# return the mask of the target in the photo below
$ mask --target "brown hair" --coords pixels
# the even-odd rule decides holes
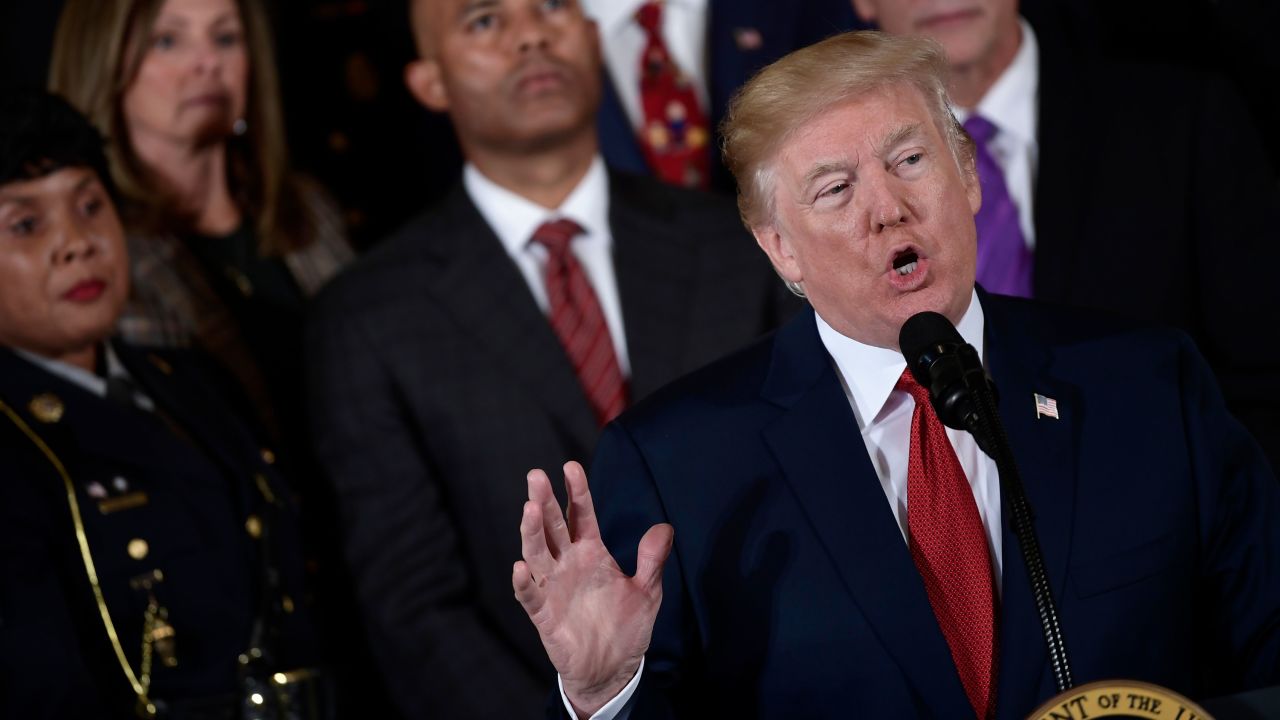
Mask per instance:
[[[112,174],[123,200],[124,217],[136,229],[152,232],[186,227],[191,221],[178,215],[131,147],[122,112],[122,98],[135,77],[145,55],[148,35],[165,0],[66,0],[57,28],[48,85],[85,113],[108,139],[108,156]],[[313,239],[298,192],[288,173],[288,160],[273,46],[266,12],[258,0],[235,0],[245,34],[250,70],[244,134],[227,138],[228,183],[242,211],[253,219],[262,254],[280,254],[304,246]]]
[[[774,216],[773,162],[777,152],[792,134],[823,112],[865,93],[889,86],[907,83],[919,90],[962,172],[972,166],[973,144],[951,112],[946,87],[949,71],[943,50],[931,40],[865,31],[840,34],[789,54],[758,73],[733,96],[722,126],[724,160],[737,182],[739,211],[748,228],[770,223]]]

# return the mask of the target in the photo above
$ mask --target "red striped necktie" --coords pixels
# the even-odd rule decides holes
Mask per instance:
[[[931,404],[927,390],[906,369],[895,387],[915,398],[909,455],[907,501],[909,549],[924,583],[933,612],[947,642],[963,686],[978,719],[993,717],[995,706],[996,648],[995,606],[992,571],[986,536],[972,491],[943,426]]]
[[[627,390],[601,306],[581,266],[569,248],[571,239],[584,230],[573,220],[561,219],[544,223],[536,229],[531,240],[542,245],[548,250],[545,279],[550,309],[550,323],[574,369],[598,422],[602,426],[621,412],[625,407]]]

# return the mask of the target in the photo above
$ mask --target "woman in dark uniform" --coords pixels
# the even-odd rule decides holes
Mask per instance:
[[[196,360],[179,352],[147,351],[110,338],[129,291],[129,262],[98,134],[64,101],[42,94],[0,98],[0,716],[19,718],[315,718],[313,660],[314,642],[307,609],[292,498],[273,468],[274,453],[258,443],[202,373]]]

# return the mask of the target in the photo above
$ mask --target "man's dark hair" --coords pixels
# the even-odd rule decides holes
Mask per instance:
[[[63,169],[81,167],[95,171],[101,183],[114,198],[115,193],[103,147],[104,139],[85,117],[59,96],[42,91],[22,90],[0,94],[0,184],[37,179]]]

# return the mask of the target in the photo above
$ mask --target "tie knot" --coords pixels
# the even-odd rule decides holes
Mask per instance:
[[[928,406],[930,402],[929,391],[918,382],[912,373],[909,367],[905,368],[894,389],[910,394],[918,405]]]
[[[651,0],[643,4],[637,11],[635,17],[638,23],[649,33],[658,33],[660,28],[662,15],[662,3],[658,0]]]
[[[532,237],[532,241],[544,245],[553,256],[562,255],[568,251],[568,245],[573,237],[583,232],[582,227],[572,220],[566,218],[562,218],[557,220],[545,222],[536,229]]]
[[[964,128],[975,141],[981,145],[986,146],[994,137],[997,131],[996,126],[989,120],[977,114],[972,114],[963,124]]]

